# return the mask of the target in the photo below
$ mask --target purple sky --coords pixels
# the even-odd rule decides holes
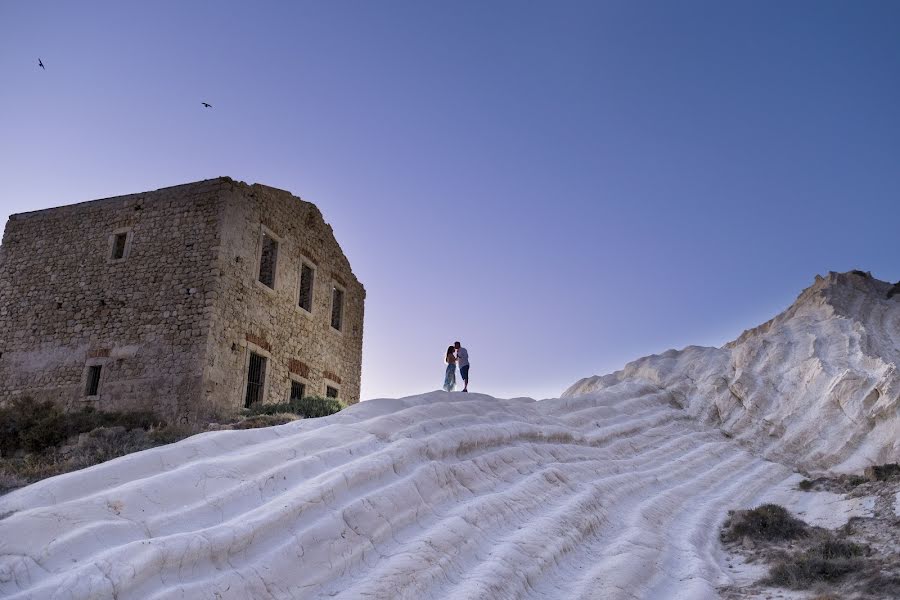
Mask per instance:
[[[579,377],[615,370],[633,358],[691,344],[719,345],[782,311],[818,272],[862,268],[885,280],[900,280],[900,2],[315,2],[6,2],[0,8],[0,221],[12,213],[152,189],[222,175],[287,189],[319,205],[367,290],[362,397],[400,396],[439,388],[444,349],[457,338],[470,348],[473,390],[504,396],[554,397]]]

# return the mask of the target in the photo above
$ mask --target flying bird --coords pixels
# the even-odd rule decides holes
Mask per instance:
[[[43,64],[40,58],[39,59],[38,63],[41,68],[45,70],[45,66]]]
[[[206,102],[202,102],[202,105],[207,108],[211,108],[212,106],[212,105]]]

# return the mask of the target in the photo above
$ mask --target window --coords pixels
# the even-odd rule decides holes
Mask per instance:
[[[274,289],[278,251],[278,242],[265,231],[262,235],[262,246],[260,258],[259,281],[270,288]]]
[[[132,230],[130,227],[115,229],[108,237],[108,262],[122,262],[127,258],[130,252],[130,248],[132,241]]]
[[[116,260],[125,259],[126,244],[128,235],[126,231],[122,233],[118,233],[114,235],[111,259]]]
[[[332,304],[331,327],[341,332],[342,326],[344,291],[334,285],[333,290]]]
[[[247,385],[245,400],[245,407],[249,408],[250,406],[259,402],[263,399],[267,359],[255,353],[251,352],[248,368]]]
[[[330,386],[326,386],[326,397],[331,398],[337,399],[338,397],[338,389],[334,387]]]
[[[314,275],[314,270],[304,262],[301,267],[299,302],[299,306],[305,310],[311,313],[312,306]]]
[[[99,390],[100,377],[102,365],[91,365],[88,369],[87,383],[85,392],[86,396],[98,396]]]
[[[305,395],[305,384],[297,381],[292,380],[291,384],[290,396],[289,401],[301,400]]]

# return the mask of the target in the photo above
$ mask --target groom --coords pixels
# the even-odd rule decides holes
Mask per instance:
[[[462,347],[460,342],[456,341],[454,345],[456,349],[457,358],[457,362],[460,372],[461,377],[464,382],[464,388],[461,392],[468,392],[467,388],[469,380],[469,362],[468,353],[466,349]]]

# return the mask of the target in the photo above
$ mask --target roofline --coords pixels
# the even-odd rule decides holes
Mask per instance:
[[[132,197],[137,197],[148,194],[203,184],[230,183],[244,183],[235,180],[228,176],[219,176],[219,177],[163,187],[155,189],[108,197],[88,200],[30,211],[16,213],[9,215],[9,220],[13,220],[50,212],[71,209],[85,205],[96,203],[107,202],[124,199]]]

